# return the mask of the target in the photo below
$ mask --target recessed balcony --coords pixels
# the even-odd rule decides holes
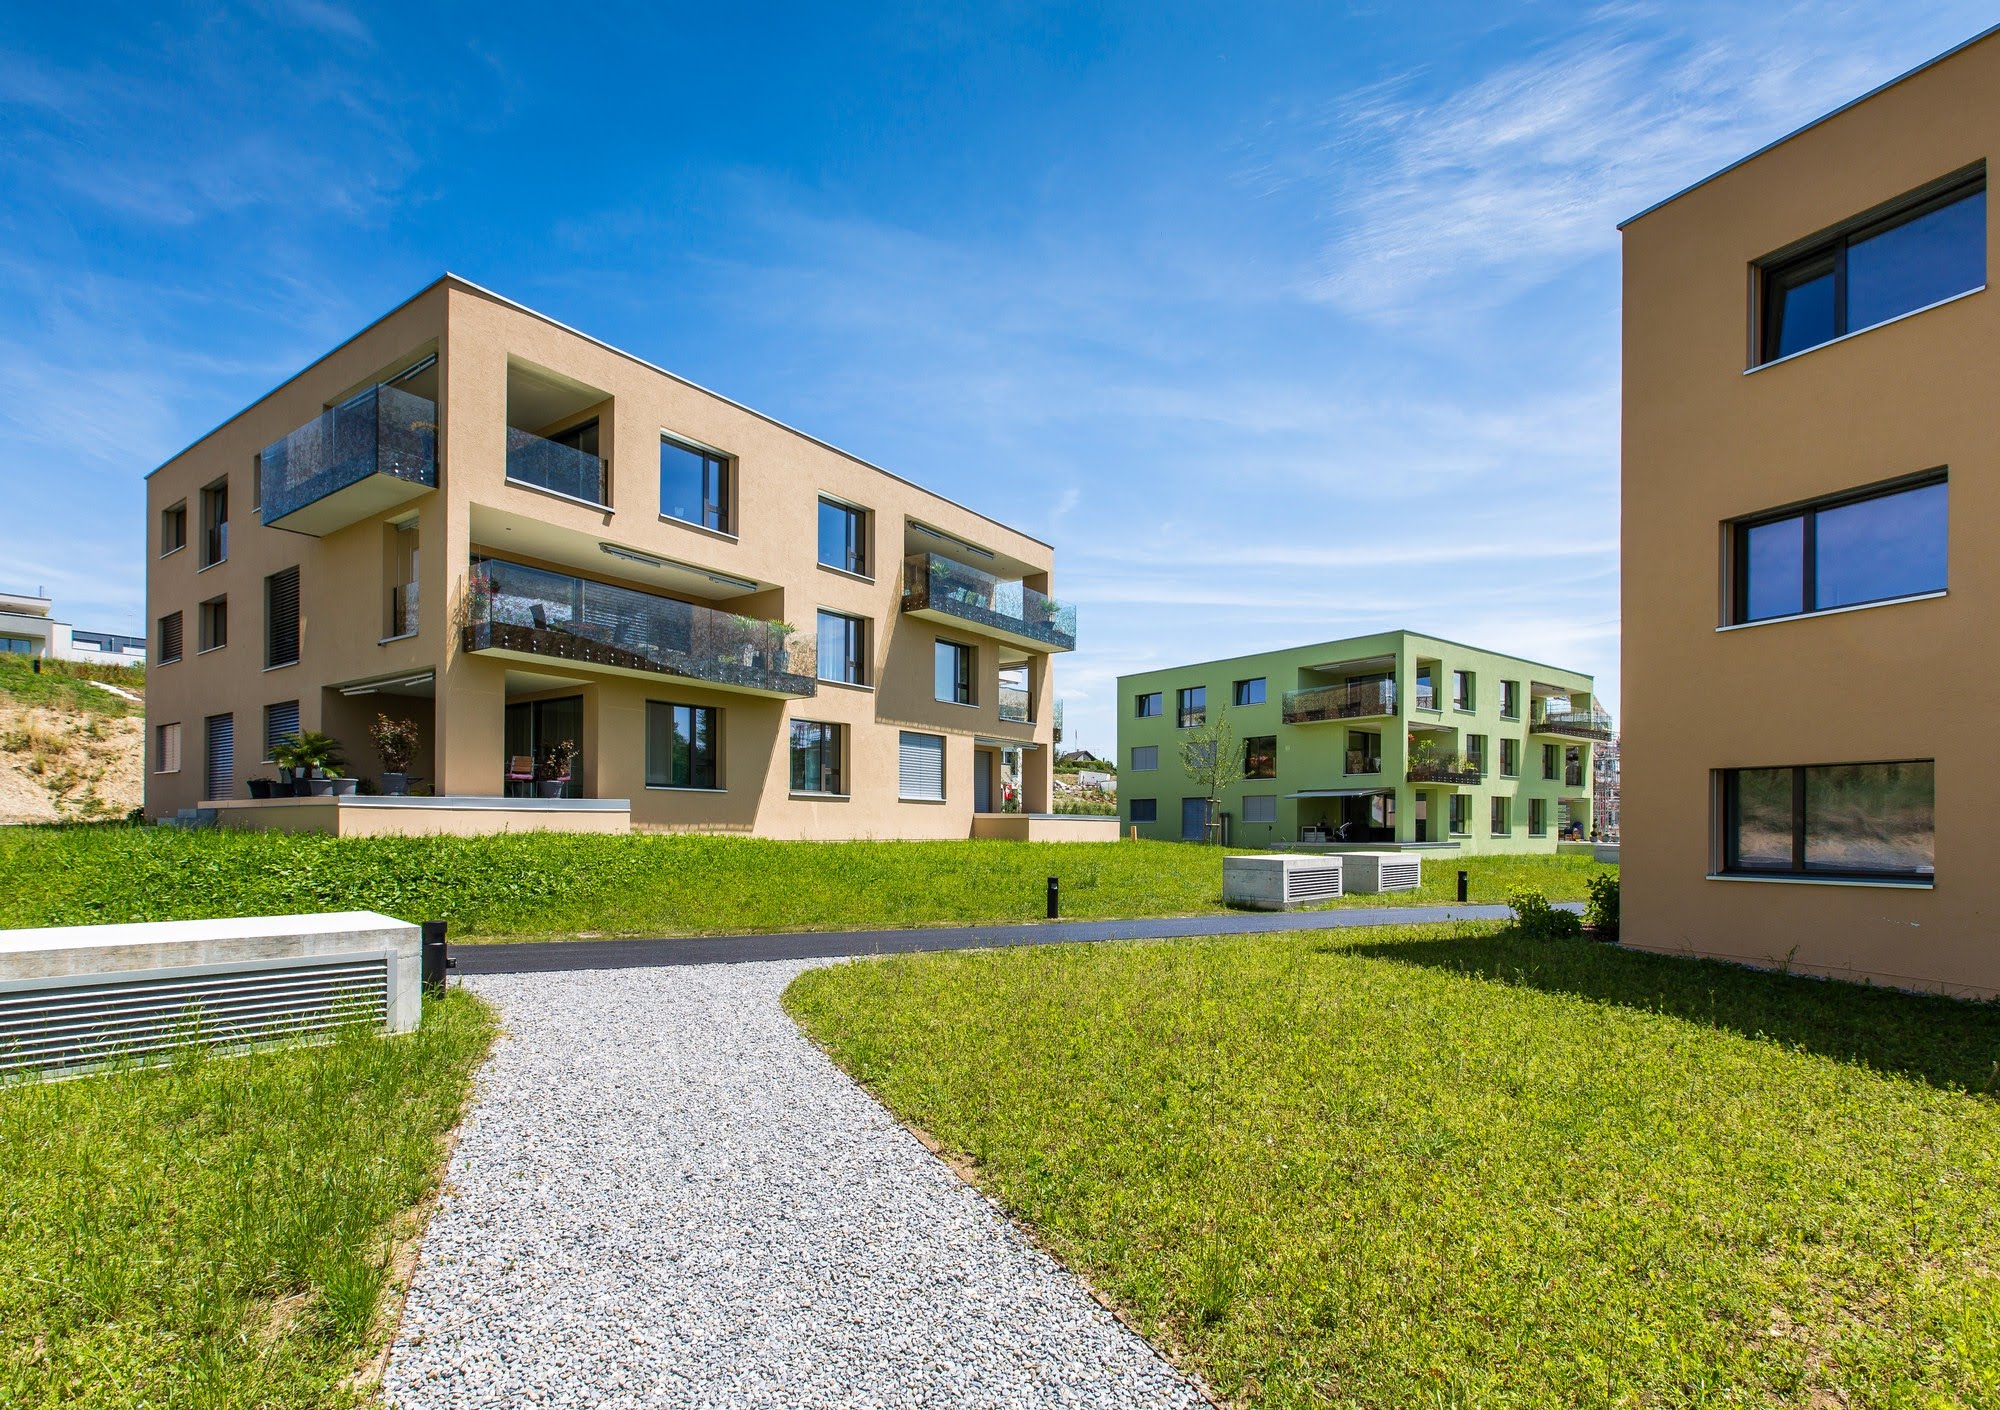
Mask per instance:
[[[1394,681],[1352,682],[1286,691],[1281,699],[1281,718],[1284,723],[1297,724],[1394,716],[1397,711],[1397,693]]]
[[[816,692],[814,639],[780,623],[744,616],[656,594],[497,559],[484,559],[473,564],[463,640],[466,651],[535,665],[556,661],[618,675],[675,679],[718,689],[779,699],[815,696]]]
[[[905,559],[902,611],[915,617],[944,624],[962,624],[1015,645],[1042,652],[1074,650],[1076,637],[1076,607],[1049,597],[1017,581],[1003,580],[937,554],[916,554]]]
[[[265,525],[319,537],[404,504],[436,487],[437,408],[433,401],[388,385],[378,385],[332,408],[266,448],[260,458],[260,516]]]

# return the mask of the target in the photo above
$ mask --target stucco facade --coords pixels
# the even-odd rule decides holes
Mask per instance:
[[[421,742],[410,773],[436,794],[495,797],[547,780],[511,778],[559,735],[579,746],[565,791],[589,798],[630,798],[633,825],[789,837],[965,837],[977,803],[1000,808],[1002,762],[1018,770],[1020,803],[1045,812],[1051,783],[1053,655],[1073,644],[1073,616],[1045,596],[1054,567],[1049,546],[491,293],[447,275],[177,456],[148,478],[148,591],[156,663],[148,684],[148,814],[156,816],[243,791],[247,779],[266,775],[265,709],[341,740],[355,775],[381,772],[367,729],[379,711],[416,721]],[[815,678],[821,611],[861,622],[857,683]],[[820,562],[822,500],[859,516],[859,572]],[[906,734],[942,740],[941,790],[899,782]],[[838,725],[810,780],[794,787],[792,722]],[[938,640],[967,647],[967,703],[936,698]],[[698,762],[673,761],[672,722],[701,711]],[[210,720],[227,718],[234,760],[210,780]],[[297,569],[297,651],[286,643],[287,574]],[[696,467],[695,503],[668,502],[688,464]],[[720,501],[702,503],[702,465],[719,466]],[[216,600],[224,601],[225,643],[205,640]],[[160,649],[178,612],[179,660]],[[217,486],[226,500],[227,530],[213,532]],[[178,725],[178,770],[161,731]]]
[[[1631,220],[1624,226],[1622,936],[1642,948],[1955,993],[2000,992],[2000,950],[1992,931],[2000,836],[1987,822],[1991,744],[1956,708],[1992,695],[2000,564],[1980,526],[2000,520],[1993,377],[2000,311],[1985,283],[1992,229],[1967,203],[1955,207],[1976,270],[1954,280],[1936,257],[1902,281],[1914,292],[1874,321],[1855,313],[1853,250],[1930,200],[1983,201],[1984,164],[2000,142],[2000,40],[1987,35]],[[1912,486],[1948,503],[1948,526],[1925,538],[1882,514],[1868,570],[1884,582],[1870,602],[1817,598],[1808,587],[1796,612],[1744,605],[1752,576],[1778,573],[1741,546],[1754,524],[1819,521],[1831,506]],[[1796,859],[1746,840],[1741,779],[1799,774]],[[1806,280],[1819,250],[1843,319],[1794,352],[1782,337],[1773,279]],[[1922,798],[1832,820],[1811,790],[1846,771],[1925,780]],[[1872,855],[1850,846],[1847,866],[1828,863],[1828,831],[1879,829]],[[1824,529],[1802,571],[1826,577]]]
[[[1200,689],[1204,717],[1225,710],[1236,750],[1260,774],[1228,786],[1220,798],[1230,844],[1245,847],[1426,847],[1453,854],[1554,852],[1565,820],[1589,836],[1592,750],[1611,724],[1594,705],[1592,677],[1405,630],[1122,676],[1118,695],[1120,820],[1146,838],[1194,840],[1201,833],[1204,790],[1183,768],[1181,745],[1190,737],[1182,693]]]

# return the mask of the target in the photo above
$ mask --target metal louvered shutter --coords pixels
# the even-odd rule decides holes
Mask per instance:
[[[901,731],[899,759],[899,797],[908,800],[942,800],[944,796],[944,740],[942,736]]]
[[[266,668],[294,664],[300,659],[300,616],[299,569],[295,566],[266,577]]]
[[[209,800],[229,798],[233,790],[233,715],[207,716],[205,726],[204,789],[203,798]]]
[[[280,742],[298,736],[301,727],[300,702],[294,700],[266,705],[263,759],[267,762],[271,761],[273,748]]]
[[[162,663],[179,661],[183,654],[183,618],[181,612],[177,611],[159,618],[159,659]]]

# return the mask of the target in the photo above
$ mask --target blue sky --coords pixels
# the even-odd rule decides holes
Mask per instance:
[[[1054,542],[1060,594],[1080,604],[1082,647],[1057,668],[1074,740],[1109,749],[1117,673],[1403,625],[1592,671],[1617,705],[1617,220],[1990,24],[1981,6],[1691,4],[825,7],[350,7],[319,0],[241,6],[20,9],[0,35],[0,452],[10,510],[0,583],[48,589],[78,626],[138,631],[144,618],[141,478],[151,467],[448,268]]]

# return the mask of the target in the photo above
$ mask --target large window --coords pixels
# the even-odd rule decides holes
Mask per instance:
[[[202,530],[200,566],[205,568],[224,561],[228,558],[229,511],[227,483],[226,477],[203,489],[200,495]]]
[[[1947,583],[1947,483],[1941,476],[1915,485],[1829,500],[1797,510],[1740,521],[1732,526],[1733,552],[1731,623],[1743,623],[1942,591]]]
[[[184,500],[163,510],[161,516],[159,554],[163,557],[184,547],[187,539],[187,505]]]
[[[1156,744],[1146,746],[1133,746],[1130,751],[1129,769],[1133,771],[1156,771],[1159,766],[1159,749]]]
[[[1908,202],[1890,212],[1762,265],[1761,363],[1785,357],[1980,287],[1985,283],[1984,173]]]
[[[860,685],[867,684],[866,623],[864,619],[822,610],[818,614],[817,641],[817,673],[820,680]]]
[[[1471,800],[1469,796],[1461,793],[1452,793],[1449,799],[1449,831],[1451,836],[1468,836],[1471,830],[1470,821]]]
[[[158,620],[158,634],[157,661],[162,664],[179,661],[183,654],[183,614],[177,611],[163,616]]]
[[[264,742],[263,761],[272,762],[274,746],[298,736],[301,731],[301,717],[299,700],[267,704],[264,711]]]
[[[944,736],[904,731],[899,733],[899,798],[905,801],[942,801],[945,797],[944,772]]]
[[[731,463],[718,453],[662,436],[660,458],[660,512],[664,516],[725,533],[732,532],[729,507]]]
[[[1156,823],[1158,818],[1157,798],[1130,798],[1127,803],[1129,821],[1134,824],[1149,824]]]
[[[1545,836],[1547,832],[1547,800],[1540,798],[1530,798],[1528,806],[1528,830],[1531,836]]]
[[[1382,737],[1378,731],[1349,730],[1345,755],[1344,774],[1376,774],[1382,771]]]
[[[1503,680],[1501,684],[1500,713],[1503,718],[1512,719],[1520,719],[1520,682],[1513,680]]]
[[[1135,695],[1135,718],[1152,718],[1162,716],[1162,692],[1151,692]]]
[[[295,664],[300,659],[301,617],[299,567],[293,566],[265,578],[266,668]]]
[[[1493,797],[1490,801],[1490,833],[1494,836],[1506,836],[1512,832],[1510,802],[1507,797]]]
[[[842,765],[843,726],[833,723],[795,720],[790,723],[790,789],[795,792],[846,796]]]
[[[1924,761],[1731,770],[1722,772],[1723,869],[1727,873],[1928,881],[1934,872],[1934,762]]]
[[[818,504],[818,560],[820,564],[858,575],[866,576],[866,513],[860,509],[821,498]]]
[[[1232,697],[1233,704],[1240,707],[1266,703],[1267,695],[1267,678],[1258,677],[1234,682]]]
[[[648,701],[646,707],[646,784],[650,787],[717,790],[720,786],[720,711],[713,707],[694,706]]]
[[[218,597],[198,604],[197,623],[198,652],[211,651],[226,646],[228,637],[227,625],[228,621],[226,597]]]
[[[1243,768],[1245,777],[1253,779],[1269,779],[1277,777],[1277,742],[1275,736],[1249,736],[1244,741],[1244,753]]]
[[[1472,712],[1476,707],[1475,685],[1475,673],[1467,671],[1453,671],[1452,676],[1452,702],[1455,709]]]
[[[1500,773],[1502,777],[1518,778],[1520,774],[1520,756],[1521,740],[1504,737],[1500,742]]]
[[[1544,781],[1555,781],[1559,776],[1561,754],[1559,746],[1551,744],[1543,744],[1541,750],[1541,775]]]
[[[934,661],[934,696],[939,701],[969,705],[974,703],[972,681],[974,650],[969,645],[938,639],[935,644]]]
[[[1487,737],[1482,734],[1468,734],[1465,738],[1465,757],[1471,771],[1481,774],[1486,772],[1486,755]]]
[[[1206,689],[1202,686],[1180,689],[1177,693],[1177,723],[1179,728],[1191,728],[1204,724],[1206,719]]]

